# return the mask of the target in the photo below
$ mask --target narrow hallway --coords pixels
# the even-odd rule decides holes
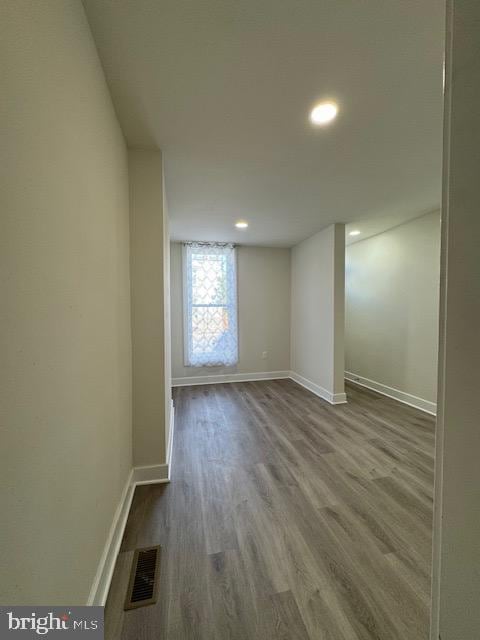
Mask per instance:
[[[350,384],[348,405],[331,406],[289,380],[179,387],[173,391],[177,410],[172,483],[137,487],[106,609],[107,638],[132,638],[247,640],[280,639],[423,640],[427,639],[430,584],[434,417]],[[123,605],[134,547],[162,544],[161,575],[158,604],[124,613]]]

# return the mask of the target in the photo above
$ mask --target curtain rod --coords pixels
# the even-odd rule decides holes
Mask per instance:
[[[182,244],[185,246],[190,246],[194,245],[198,246],[223,247],[234,247],[238,246],[235,243],[231,242],[219,242],[199,241],[184,241]]]

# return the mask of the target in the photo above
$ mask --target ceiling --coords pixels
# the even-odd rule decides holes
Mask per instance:
[[[445,0],[185,0],[83,0],[123,130],[130,147],[161,148],[164,154],[166,187],[173,239],[224,240],[272,246],[291,246],[333,222],[343,222],[363,231],[362,238],[439,207],[441,188],[442,108],[442,71]],[[329,127],[313,129],[307,117],[314,104],[327,98],[338,102],[339,116]],[[236,230],[233,223],[240,218],[249,220],[247,231]]]

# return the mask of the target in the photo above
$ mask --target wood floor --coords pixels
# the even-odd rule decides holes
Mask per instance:
[[[177,388],[173,391],[176,410],[173,475],[171,484],[142,486],[136,490],[106,609],[107,638],[137,640],[428,640],[433,473],[434,417],[354,385],[347,387],[348,404],[332,406],[289,380],[280,380]],[[162,563],[158,604],[124,613],[122,607],[134,548],[161,543]]]

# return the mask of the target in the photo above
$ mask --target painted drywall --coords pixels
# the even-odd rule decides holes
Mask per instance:
[[[172,374],[174,378],[232,373],[250,373],[276,371],[288,371],[290,367],[290,249],[285,249],[245,246],[238,246],[237,251],[238,307],[239,327],[239,361],[236,367],[184,367],[183,340],[182,247],[181,243],[171,243],[171,301],[172,323]],[[263,360],[262,353],[267,351],[267,357]]]
[[[440,263],[440,212],[435,212],[346,247],[346,371],[434,403],[436,402]]]
[[[81,3],[73,0],[41,2],[6,0],[1,5],[0,37],[1,107],[1,166],[0,271],[1,276],[0,461],[0,603],[5,604],[86,604],[115,511],[131,467],[131,359],[127,153]]]
[[[333,395],[344,394],[344,297],[345,255],[345,228],[341,223],[330,226],[292,248],[291,291],[291,368],[293,372]]]
[[[166,435],[169,423],[170,397],[166,390],[170,388],[169,374],[166,370],[167,359],[165,333],[168,322],[168,309],[166,303],[168,273],[165,268],[165,262],[168,257],[167,223],[165,219],[162,154],[157,150],[129,150],[129,159],[132,310],[133,385],[133,457],[135,466],[162,464],[166,462]]]
[[[480,228],[480,183],[478,177],[480,138],[480,87],[478,81],[478,70],[480,66],[480,49],[478,45],[478,30],[480,23],[480,4],[473,0],[455,0],[449,2],[447,8],[444,163],[442,222],[441,314],[435,496],[433,574],[432,640],[478,640],[480,636],[480,469],[479,461],[480,439],[478,394],[480,351],[480,283],[479,260]]]

